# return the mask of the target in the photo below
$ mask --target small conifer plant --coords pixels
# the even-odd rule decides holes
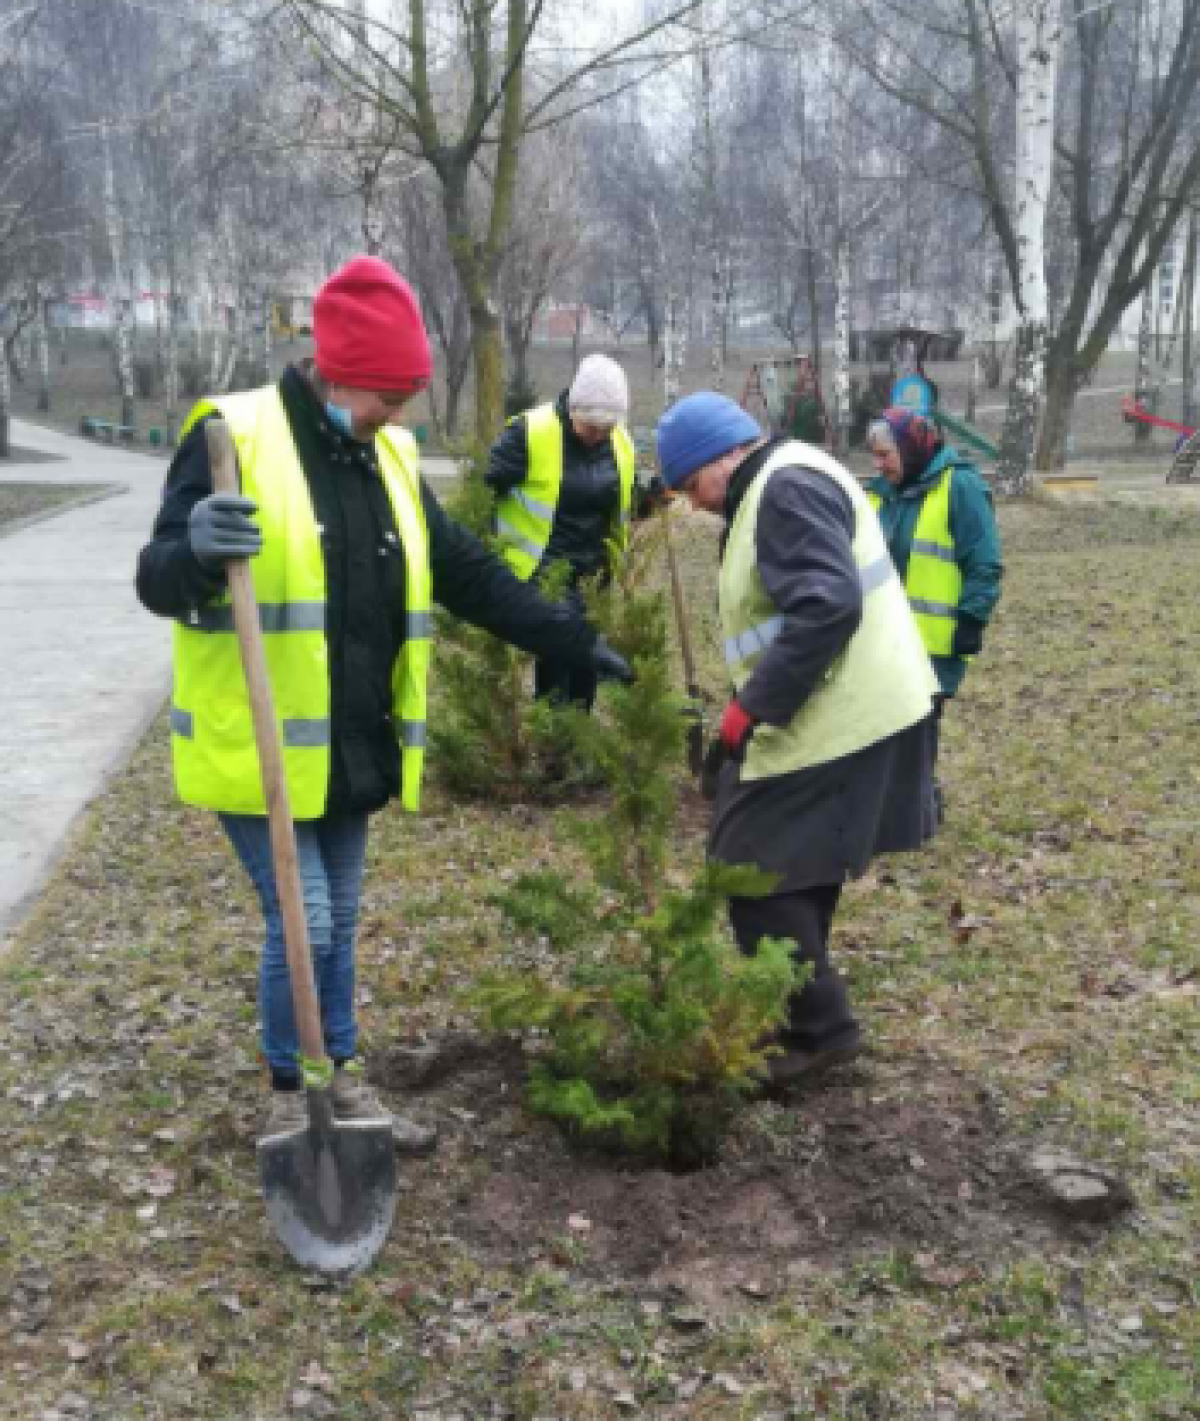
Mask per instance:
[[[603,716],[575,718],[574,731],[602,774],[610,797],[604,813],[579,825],[591,879],[582,883],[545,870],[525,875],[494,898],[515,932],[541,937],[555,952],[555,971],[490,978],[474,994],[483,1022],[492,1030],[521,1032],[533,1045],[528,1097],[531,1108],[558,1121],[569,1133],[615,1149],[684,1168],[712,1160],[738,1101],[759,1084],[766,1041],[783,1018],[788,995],[799,983],[788,943],[767,941],[752,958],[743,956],[730,944],[720,924],[726,897],[768,892],[771,880],[754,868],[707,865],[685,889],[667,887],[666,876],[684,728],[680,700],[669,683],[664,599],[645,587],[648,563],[657,553],[656,533],[641,533],[613,586],[589,598],[593,620],[636,670],[633,685],[605,689]]]
[[[572,728],[556,710],[531,698],[530,657],[481,629],[445,616],[439,623],[435,645],[438,705],[428,727],[431,767],[451,792],[468,797],[513,800],[559,799],[586,783],[590,772]],[[493,547],[500,547],[492,532],[494,498],[483,479],[487,451],[470,452],[461,486],[447,505],[450,515]],[[551,599],[562,594],[568,573],[565,564],[557,564],[538,577],[542,592]]]

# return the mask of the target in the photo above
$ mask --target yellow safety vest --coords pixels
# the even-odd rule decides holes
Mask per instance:
[[[904,587],[928,655],[946,657],[951,656],[959,600],[961,596],[963,580],[957,561],[949,523],[950,496],[953,466],[947,466],[939,480],[924,496],[914,528],[912,542],[904,579]],[[877,512],[882,501],[877,492],[866,495]]]
[[[296,820],[312,820],[324,814],[330,777],[331,697],[326,636],[326,577],[319,532],[307,484],[277,387],[198,402],[183,425],[183,435],[204,415],[218,412],[229,424],[238,455],[242,492],[259,506],[255,518],[263,534],[262,550],[250,563],[281,742],[291,810]],[[260,815],[266,812],[248,699],[233,622],[230,595],[226,592],[174,625],[174,682],[171,710],[172,754],[177,794],[184,802],[219,811]],[[426,729],[426,688],[432,616],[428,536],[421,504],[415,440],[406,432],[391,427],[374,438],[379,467],[395,517],[406,565],[406,636],[392,671],[392,714],[401,745],[402,805],[412,812],[418,808]]]
[[[549,402],[514,418],[525,420],[528,458],[527,478],[497,502],[495,529],[501,541],[504,559],[520,579],[528,580],[539,567],[550,539],[561,488],[563,468],[563,429],[554,404]],[[611,564],[615,565],[625,553],[628,543],[636,463],[634,445],[625,427],[618,425],[612,430],[612,442],[620,483],[620,501],[616,530],[607,542]]]
[[[751,738],[741,770],[742,781],[774,777],[841,758],[911,726],[930,713],[938,686],[878,524],[856,479],[829,455],[799,441],[790,441],[773,452],[742,499],[730,529],[719,578],[719,600],[725,660],[737,689],[744,687],[765,651],[782,631],[785,618],[767,594],[757,568],[756,527],[763,492],[774,470],[794,464],[826,474],[848,496],[856,516],[852,548],[863,592],[861,621],[852,638],[786,727],[759,724]]]

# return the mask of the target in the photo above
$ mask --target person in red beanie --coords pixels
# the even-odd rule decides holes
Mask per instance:
[[[538,656],[555,656],[609,679],[629,679],[629,668],[575,611],[548,601],[444,513],[419,474],[415,440],[397,423],[405,406],[430,380],[430,351],[417,300],[406,282],[379,257],[356,257],[324,283],[314,302],[314,358],[287,368],[276,385],[200,401],[188,418],[169,470],[151,541],[140,551],[137,593],[149,611],[174,619],[174,682],[170,721],[176,790],[185,802],[215,811],[260,900],[265,923],[258,992],[262,1048],[274,1087],[264,1134],[291,1131],[306,1121],[281,920],[249,714],[226,587],[226,563],[250,556],[275,695],[326,1049],[335,1066],[334,1103],[339,1118],[390,1118],[398,1150],[421,1154],[435,1147],[435,1131],[387,1111],[356,1068],[354,943],[369,817],[397,796],[409,810],[417,809],[425,736],[425,686],[433,603]],[[203,425],[215,415],[228,421],[238,453],[241,495],[214,494]]]

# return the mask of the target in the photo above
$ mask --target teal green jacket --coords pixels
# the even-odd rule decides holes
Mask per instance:
[[[880,498],[878,514],[889,550],[902,581],[905,576],[915,527],[923,498],[938,481],[946,465],[953,465],[949,511],[950,532],[963,581],[958,612],[986,625],[999,600],[1003,567],[999,534],[995,518],[991,493],[976,466],[948,445],[944,445],[920,476],[897,487],[880,476],[870,481],[866,489]],[[969,663],[962,657],[935,657],[931,660],[944,694],[951,697],[958,691]]]

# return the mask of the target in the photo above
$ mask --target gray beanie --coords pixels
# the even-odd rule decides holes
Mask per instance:
[[[599,424],[618,424],[626,419],[629,406],[628,385],[624,371],[615,361],[601,354],[594,354],[583,358],[568,392],[568,411],[579,418]]]

